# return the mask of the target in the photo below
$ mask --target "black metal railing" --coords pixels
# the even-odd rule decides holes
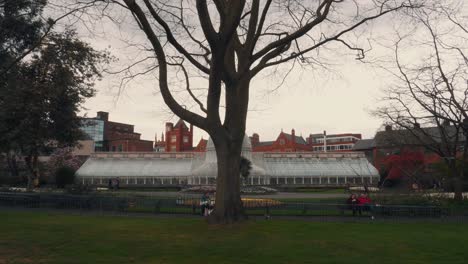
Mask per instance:
[[[198,215],[202,215],[202,204],[199,196],[165,198],[142,196],[128,196],[93,194],[80,195],[39,193],[0,193],[0,207],[57,209],[64,210],[77,210],[81,212],[107,212],[123,214],[130,214],[135,213],[146,214]],[[468,221],[468,206],[423,206],[401,205],[368,205],[360,206],[356,205],[321,203],[301,202],[291,202],[272,199],[245,199],[243,202],[245,213],[250,216],[261,216],[270,217],[279,216],[302,217],[334,217],[352,219],[351,217],[369,217],[373,219],[449,219],[460,221]]]

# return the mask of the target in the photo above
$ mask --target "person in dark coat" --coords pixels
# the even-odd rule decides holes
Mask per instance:
[[[347,203],[349,207],[352,211],[353,212],[353,216],[356,215],[358,204],[359,203],[356,194],[353,193],[347,200]]]

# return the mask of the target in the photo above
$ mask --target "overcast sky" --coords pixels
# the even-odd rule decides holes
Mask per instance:
[[[375,69],[374,65],[363,63],[355,59],[355,53],[336,47],[336,56],[329,59],[334,65],[331,72],[311,69],[294,69],[279,90],[272,91],[281,81],[282,77],[268,76],[260,76],[252,82],[246,134],[259,133],[261,141],[274,140],[282,130],[288,133],[294,128],[297,135],[307,136],[312,133],[319,133],[326,129],[327,134],[342,133],[361,133],[364,138],[372,138],[383,122],[370,115],[370,110],[374,109],[383,88],[391,84],[385,73]],[[93,118],[97,111],[107,111],[111,121],[127,123],[135,125],[135,132],[142,133],[142,139],[154,140],[155,132],[159,138],[164,129],[165,122],[177,122],[178,118],[170,114],[159,93],[156,80],[140,79],[130,83],[120,94],[116,85],[121,78],[114,75],[105,75],[104,79],[96,85],[98,93],[95,97],[88,100],[85,104],[86,110],[81,113]],[[114,64],[117,68],[127,63],[137,56],[125,40],[140,40],[146,42],[145,38],[135,26],[127,22],[118,28],[112,23],[100,22],[92,26],[93,33],[92,37],[86,29],[79,28],[80,35],[99,49],[108,49],[119,61]],[[378,32],[392,30],[394,24],[390,17],[376,22],[372,28],[373,37],[379,36]],[[382,49],[372,45],[372,50],[368,53],[369,59],[383,56]],[[194,144],[197,144],[201,137],[207,138],[206,134],[195,127]]]
[[[372,117],[368,109],[372,109],[378,95],[378,90],[386,84],[368,67],[359,62],[351,62],[336,69],[342,75],[323,78],[308,72],[296,73],[289,77],[284,85],[274,93],[263,93],[251,97],[251,110],[248,117],[246,134],[250,135],[255,132],[260,135],[261,140],[274,140],[282,129],[289,134],[294,127],[297,135],[301,134],[305,137],[311,133],[319,133],[326,129],[328,134],[349,132],[354,133],[362,133],[364,138],[372,138],[382,122]],[[159,94],[155,94],[156,83],[130,84],[117,99],[115,89],[105,80],[97,85],[98,95],[85,103],[87,116],[93,117],[97,111],[108,111],[112,121],[134,124],[136,132],[141,133],[143,139],[153,140],[155,132],[159,138],[164,129],[165,122],[177,122],[178,118],[170,115]],[[253,89],[264,86],[275,87],[267,80],[254,81]],[[207,138],[206,134],[196,128],[194,135],[194,142],[198,142],[201,137]]]

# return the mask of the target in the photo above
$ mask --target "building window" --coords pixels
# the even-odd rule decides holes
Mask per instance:
[[[112,150],[110,151],[115,152],[116,150],[116,146],[112,146]]]
[[[172,151],[170,152],[175,152],[176,150],[176,146],[174,145],[172,145],[170,149]]]
[[[123,145],[121,144],[119,144],[118,148],[118,152],[122,152],[123,150]]]
[[[189,136],[184,136],[183,139],[183,143],[188,143],[189,142],[188,137]]]
[[[176,135],[172,135],[171,138],[171,142],[176,142]]]
[[[280,145],[284,145],[285,144],[285,140],[284,139],[280,139],[279,142]]]

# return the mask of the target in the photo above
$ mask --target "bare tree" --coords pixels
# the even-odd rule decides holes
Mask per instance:
[[[467,109],[468,83],[466,77],[468,73],[467,47],[468,35],[467,27],[461,23],[458,16],[466,9],[459,0],[460,5],[450,6],[445,3],[437,3],[429,8],[421,9],[412,13],[411,20],[415,26],[408,34],[398,34],[398,39],[393,47],[395,66],[394,70],[387,68],[397,79],[396,84],[385,91],[387,95],[383,98],[386,105],[376,110],[375,114],[410,133],[411,137],[416,139],[424,146],[443,158],[449,169],[449,177],[452,181],[454,186],[456,199],[462,199],[463,165],[460,171],[457,170],[456,158],[463,148],[462,165],[467,158],[467,143],[468,127],[466,123],[468,119]],[[418,51],[413,50],[412,46],[416,46]]]
[[[164,101],[172,112],[184,120],[206,131],[212,139],[216,148],[218,164],[216,206],[211,221],[219,223],[235,222],[244,218],[240,194],[240,176],[241,149],[245,131],[252,79],[268,69],[273,69],[287,63],[291,65],[323,65],[320,60],[322,54],[330,48],[342,47],[358,54],[356,59],[364,59],[365,49],[347,40],[348,35],[378,18],[390,13],[414,8],[424,1],[394,0],[367,0],[363,1],[329,0],[304,1],[296,0],[240,0],[236,1],[222,0],[181,0],[177,1],[157,0],[84,0],[78,2],[102,2],[106,9],[110,3],[121,7],[132,15],[138,26],[144,33],[150,45],[142,44],[143,49],[152,51],[155,65],[151,70],[157,71],[158,85]],[[200,109],[195,111],[186,108],[177,98],[171,85],[173,70],[183,71],[186,92]],[[190,82],[196,77],[200,76],[205,78],[206,94],[195,92]],[[105,16],[114,19],[113,13],[107,11]]]

